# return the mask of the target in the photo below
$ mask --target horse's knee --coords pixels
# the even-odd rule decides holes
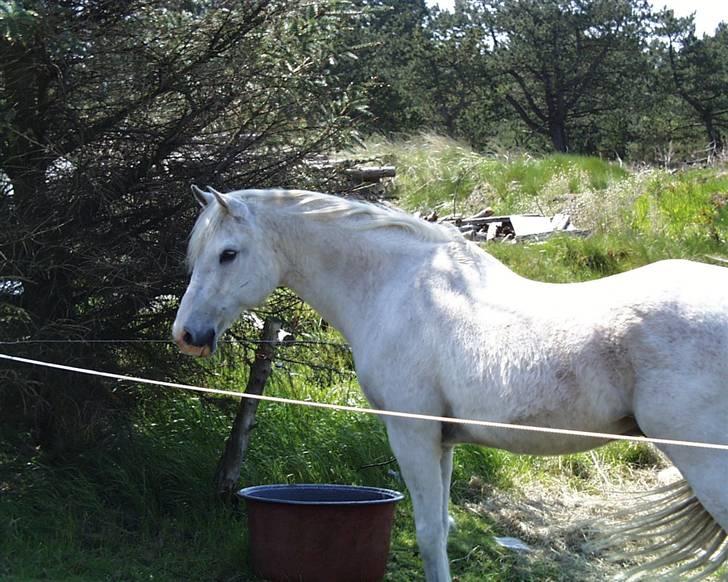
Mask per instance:
[[[443,529],[442,524],[440,520],[428,520],[422,519],[416,520],[416,533],[418,541],[421,547],[425,546],[429,549],[436,550],[444,549],[447,530]]]

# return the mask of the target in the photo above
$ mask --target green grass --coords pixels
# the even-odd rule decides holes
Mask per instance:
[[[212,501],[210,482],[221,431],[215,429],[218,420],[192,399],[184,398],[174,407],[137,418],[135,425],[119,431],[114,439],[62,464],[48,465],[41,454],[23,454],[4,465],[0,480],[5,484],[0,509],[0,577],[7,580],[176,580],[209,579],[211,563],[217,573],[224,575],[238,571],[245,547],[240,518]]]
[[[212,476],[237,402],[213,398],[195,398],[181,393],[176,400],[146,405],[128,426],[120,427],[113,438],[75,458],[50,466],[39,452],[21,451],[26,435],[4,435],[0,524],[0,578],[7,580],[255,580],[247,566],[247,539],[243,508],[224,508],[212,494]],[[329,482],[381,486],[405,491],[387,443],[383,425],[373,416],[264,403],[259,410],[258,422],[241,478],[241,486],[264,483]],[[519,580],[542,579],[541,572],[553,572],[553,563],[539,563],[526,565],[492,542],[493,532],[503,534],[487,520],[470,514],[461,504],[479,499],[466,484],[475,477],[490,485],[508,488],[529,474],[531,479],[567,479],[585,483],[591,459],[580,454],[561,459],[534,459],[470,445],[458,448],[454,467],[453,508],[459,526],[450,543],[454,571],[464,580]],[[419,580],[422,566],[416,548],[411,503],[409,497],[399,506],[393,537],[388,581]],[[300,398],[365,405],[355,382],[350,380],[326,389],[308,381],[298,382],[292,372],[307,380],[303,369],[277,370],[269,388],[270,394],[286,394]],[[616,455],[620,464],[626,460],[608,448],[598,453],[603,462]]]
[[[632,227],[639,232],[651,231],[670,239],[723,240],[728,229],[728,175],[718,176],[701,171],[691,171],[674,176],[658,173],[644,193],[634,203]]]
[[[194,580],[253,581],[246,559],[246,529],[244,509],[224,507],[213,495],[212,476],[238,402],[226,399],[178,394],[174,399],[146,399],[133,418],[115,427],[111,437],[77,457],[53,462],[27,445],[31,438],[0,429],[0,481],[0,580]],[[628,170],[599,159],[560,155],[537,159],[522,155],[480,155],[450,140],[429,136],[398,144],[376,143],[369,149],[396,162],[398,203],[411,210],[437,209],[441,215],[454,211],[464,214],[490,204],[498,213],[518,212],[534,207],[554,209],[567,198],[586,203],[581,216],[593,233],[588,239],[559,235],[537,245],[490,243],[484,248],[522,275],[549,282],[582,281],[609,275],[668,257],[703,260],[728,256],[728,173],[719,169],[694,170],[672,174],[657,169]],[[527,483],[559,483],[575,490],[598,491],[601,471],[624,477],[636,468],[659,467],[662,462],[649,446],[619,443],[592,452],[555,458],[521,456],[474,446],[461,446],[456,451],[451,506],[460,528],[451,536],[449,551],[453,572],[460,581],[512,581],[569,579],[553,560],[523,560],[493,543],[492,535],[505,535],[498,524],[467,509],[484,498],[482,491],[469,485],[474,482],[502,491],[514,490]],[[380,421],[372,416],[263,403],[239,484],[329,482],[381,486],[405,491]],[[350,367],[350,354],[338,349],[292,348],[282,351],[266,393],[305,399],[360,405],[366,404],[352,375],[328,371]],[[416,547],[411,503],[408,496],[398,509],[387,581],[400,582],[421,579],[422,571]],[[237,353],[229,352],[212,361],[219,387],[244,386],[246,372]],[[312,370],[295,362],[308,360],[323,367]]]
[[[216,398],[196,398],[180,393],[176,399],[162,402],[149,401],[126,426],[120,426],[111,439],[73,459],[50,465],[41,453],[22,448],[27,435],[3,435],[0,516],[0,579],[9,580],[253,580],[246,559],[246,530],[243,508],[224,508],[214,496],[211,479],[237,402]],[[406,491],[391,456],[382,424],[374,416],[262,403],[240,485],[288,482],[331,482],[380,486]],[[450,542],[455,571],[464,580],[526,580],[539,571],[552,571],[550,564],[524,565],[492,541],[493,524],[464,510],[460,504],[477,499],[467,485],[473,476],[488,484],[508,488],[528,474],[584,480],[584,469],[574,469],[590,460],[538,460],[474,446],[462,446],[456,453],[452,505],[460,527]],[[366,405],[354,380],[343,377],[338,385],[322,387],[311,381],[301,366],[276,371],[267,392],[308,399]],[[418,579],[422,570],[416,547],[411,504],[408,497],[398,508],[388,580],[399,581]],[[231,382],[228,373],[223,373],[220,382]]]

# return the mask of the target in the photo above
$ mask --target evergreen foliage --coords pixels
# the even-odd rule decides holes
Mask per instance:
[[[700,158],[706,145],[714,157],[724,149],[728,87],[725,71],[728,42],[725,22],[712,34],[697,38],[692,17],[677,19],[669,9],[656,12],[646,0],[543,0],[458,0],[452,12],[425,7],[422,2],[402,3],[384,0],[359,0],[359,6],[376,8],[378,16],[365,31],[370,56],[353,67],[349,77],[374,81],[369,87],[369,110],[372,116],[363,130],[390,136],[429,129],[464,141],[481,150],[497,146],[543,152],[558,151],[664,163]]]
[[[313,5],[263,0],[239,3],[196,1],[14,0],[0,2],[0,261],[0,340],[81,339],[156,339],[169,337],[170,321],[186,278],[183,259],[186,238],[197,210],[188,189],[192,182],[226,188],[296,184],[299,165],[306,155],[343,147],[352,137],[352,116],[357,104],[354,89],[339,81],[331,65],[342,52],[338,31],[352,25],[359,16],[337,1]],[[124,393],[98,381],[37,370],[4,367],[0,372],[0,421],[31,425],[36,441],[48,449],[69,450],[103,434],[110,413],[126,406]],[[15,346],[12,353],[66,363],[164,376],[181,369],[196,370],[163,344],[58,344]]]

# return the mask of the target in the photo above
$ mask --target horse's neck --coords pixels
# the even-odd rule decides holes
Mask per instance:
[[[352,342],[365,319],[373,318],[375,304],[387,290],[388,285],[395,283],[404,266],[418,259],[417,244],[395,244],[400,236],[390,237],[377,229],[369,230],[352,230],[333,221],[323,221],[302,217],[295,224],[277,225],[278,249],[283,258],[284,270],[282,284],[292,289]]]

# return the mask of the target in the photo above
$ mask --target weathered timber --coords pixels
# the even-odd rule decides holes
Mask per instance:
[[[445,218],[440,222],[454,222],[458,226],[486,226],[493,222],[510,223],[511,219],[510,215],[506,216],[493,216],[474,218],[475,217],[465,218]],[[533,214],[520,215],[523,216],[530,217],[540,216]]]
[[[396,170],[394,166],[363,167],[362,166],[350,168],[345,170],[345,173],[352,178],[365,182],[376,182],[384,178],[392,178],[396,176]]]
[[[493,209],[490,207],[486,207],[479,212],[465,219],[465,221],[482,218],[489,217],[493,215],[494,213]]]
[[[543,216],[511,215],[510,221],[516,237],[520,237],[553,232],[554,228],[550,219]]]

